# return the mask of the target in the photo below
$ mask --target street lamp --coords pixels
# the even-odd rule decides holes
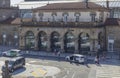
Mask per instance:
[[[6,37],[6,34],[3,34],[3,45],[5,45],[6,39],[7,35]]]
[[[18,36],[16,33],[14,36],[15,42],[15,46],[19,45],[18,44],[17,42]]]

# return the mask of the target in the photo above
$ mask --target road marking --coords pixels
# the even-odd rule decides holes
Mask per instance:
[[[57,78],[54,76],[52,76],[52,78]]]
[[[66,75],[62,78],[66,78],[68,76]]]
[[[73,73],[72,78],[74,78],[75,74],[76,73]]]
[[[33,63],[38,61],[30,61],[30,63]]]
[[[67,70],[67,74],[69,74],[69,70]]]
[[[38,77],[37,73],[34,71],[33,70],[32,74],[34,77]]]
[[[40,69],[37,70],[39,71],[41,75],[43,75],[47,74],[47,71],[40,68]]]
[[[30,66],[32,64],[26,63],[26,65]]]

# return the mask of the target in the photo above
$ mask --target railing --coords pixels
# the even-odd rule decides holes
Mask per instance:
[[[52,27],[68,27],[66,26],[71,27],[99,27],[104,26],[104,23],[102,22],[22,22],[22,26],[39,26],[43,27],[41,26]]]

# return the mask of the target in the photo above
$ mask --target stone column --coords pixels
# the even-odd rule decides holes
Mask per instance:
[[[79,53],[78,46],[79,43],[77,38],[75,41],[75,53]]]
[[[51,46],[50,36],[49,34],[47,37],[47,51],[51,51],[51,47],[50,44]]]
[[[35,45],[34,49],[37,50],[38,50],[38,37],[36,35],[34,41],[35,39]]]
[[[64,53],[64,39],[62,37],[60,41],[61,43],[61,49]]]
[[[22,35],[20,35],[19,44],[19,48],[21,49],[25,49],[25,37]]]

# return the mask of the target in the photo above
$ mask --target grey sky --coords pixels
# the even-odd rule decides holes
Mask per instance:
[[[16,4],[22,1],[25,1],[23,0],[11,0],[11,4],[14,5],[12,4]],[[94,1],[106,1],[104,0],[91,0]],[[54,1],[55,1],[56,0],[54,0]],[[68,0],[68,1],[69,1],[70,0]],[[74,1],[75,0],[73,0],[73,1]]]

